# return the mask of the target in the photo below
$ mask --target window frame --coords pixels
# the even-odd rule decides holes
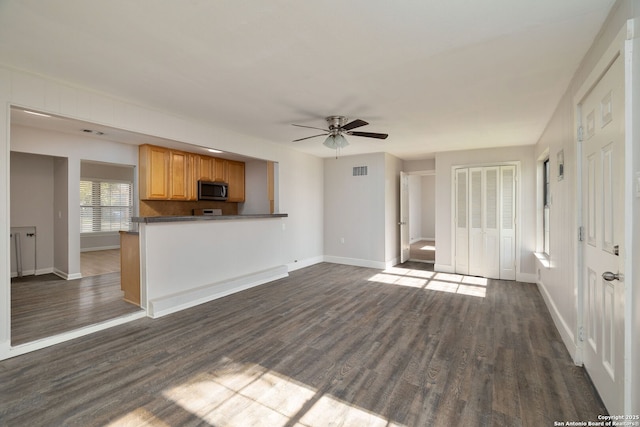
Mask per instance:
[[[550,158],[546,157],[542,162],[542,252],[549,257],[550,253],[550,224],[551,202],[550,184],[551,182],[551,167]]]
[[[81,177],[79,190],[80,194],[80,234],[93,236],[109,234],[115,234],[122,230],[129,230],[133,213],[133,182],[126,180],[91,178]],[[120,185],[124,184],[128,186],[128,205],[114,204],[105,205],[97,204],[83,204],[82,187],[84,182],[90,182],[92,186],[92,192],[91,201],[94,202],[100,198],[100,194],[97,196],[93,195],[94,188],[97,186],[99,192],[102,183],[111,185],[115,184]],[[105,208],[112,209],[114,212],[119,210],[124,218],[119,221],[119,228],[113,229],[113,222],[111,222],[111,227],[107,230],[103,229],[103,215]],[[91,216],[91,231],[86,230],[83,222],[86,218],[82,213],[83,208],[93,208],[93,213]],[[96,219],[98,223],[96,228]]]

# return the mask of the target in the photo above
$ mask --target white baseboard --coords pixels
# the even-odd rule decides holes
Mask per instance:
[[[575,341],[575,336],[573,332],[562,316],[543,283],[539,281],[536,284],[551,315],[553,321],[558,331],[565,346],[569,352],[573,361],[577,364],[577,347]]]
[[[52,273],[66,280],[73,280],[82,278],[82,277],[81,273],[73,273],[71,274],[67,273],[55,268],[53,268]]]
[[[22,274],[24,276],[36,275],[35,276],[46,274],[49,274],[54,272],[54,270],[51,266],[47,268],[38,269],[34,270],[23,271]],[[16,272],[11,272],[10,278],[14,278],[18,277]]]
[[[387,265],[385,262],[359,259],[332,256],[328,256],[324,255],[324,261],[331,263],[363,267],[379,269],[386,269]]]
[[[146,313],[142,310],[136,312],[95,324],[41,339],[12,347],[9,344],[0,346],[0,360],[6,359],[24,354],[38,350],[67,341],[103,330],[146,317]]]
[[[434,271],[438,272],[449,273],[455,273],[455,266],[451,265],[437,264],[436,262],[434,265]]]
[[[314,265],[323,262],[324,260],[322,256],[318,256],[318,257],[309,258],[302,260],[296,260],[295,262],[287,264],[287,267],[289,272]]]
[[[516,281],[526,283],[537,283],[537,275],[533,273],[516,273]]]
[[[288,276],[288,270],[286,265],[282,265],[274,268],[207,285],[186,291],[154,299],[149,301],[148,310],[148,315],[153,318],[157,318],[226,296],[231,294],[257,286]]]

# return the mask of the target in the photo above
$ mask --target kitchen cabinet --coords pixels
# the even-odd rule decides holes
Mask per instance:
[[[120,231],[120,252],[121,260],[120,264],[121,276],[121,289],[124,294],[124,300],[136,305],[140,306],[140,264],[139,237],[138,233],[134,233],[125,231]]]
[[[228,182],[228,161],[223,159],[215,158],[214,161],[214,181],[223,182]]]
[[[139,148],[139,191],[141,200],[167,200],[169,197],[169,171],[170,151],[166,148],[149,145],[141,145]]]
[[[196,180],[209,181],[215,181],[215,169],[216,159],[212,157],[208,156],[199,155],[195,155],[197,158],[196,164],[197,169],[196,176]]]
[[[195,154],[188,153],[176,150],[146,144],[139,147],[139,182],[140,200],[197,200],[196,180],[194,176],[195,168]]]
[[[185,152],[170,150],[169,184],[169,200],[189,200],[190,196],[190,180],[189,155]]]
[[[139,147],[139,168],[140,200],[149,200],[197,201],[198,193],[197,183],[199,180],[224,182],[228,184],[228,202],[245,202],[245,163],[202,155],[145,144]]]
[[[226,162],[227,166],[228,184],[228,202],[245,202],[245,164],[242,162],[228,160]]]

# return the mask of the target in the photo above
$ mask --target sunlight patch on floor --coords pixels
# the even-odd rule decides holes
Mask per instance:
[[[376,414],[329,395],[321,393],[313,388],[274,371],[255,364],[237,363],[228,358],[224,358],[220,361],[224,366],[213,371],[200,373],[183,383],[163,391],[162,396],[209,425],[233,427],[260,426],[275,427],[289,425],[301,427],[331,426],[336,425],[405,427]],[[139,407],[107,425],[110,426],[151,426],[164,427],[169,425],[148,407]]]
[[[437,273],[429,271],[409,269],[398,267],[386,268],[382,273],[377,273],[367,280],[369,281],[387,284],[424,289],[434,291],[452,293],[484,298],[486,295],[486,288],[488,284],[488,279],[479,277],[447,273]]]
[[[337,399],[331,396],[323,395],[313,406],[309,411],[305,413],[296,426],[303,427],[330,426],[348,426],[387,427],[400,427],[400,425],[389,421],[373,413],[356,408]]]
[[[431,245],[427,245],[420,247],[419,250],[430,251],[434,251],[436,250],[435,246]]]

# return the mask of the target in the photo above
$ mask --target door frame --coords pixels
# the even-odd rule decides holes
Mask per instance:
[[[521,246],[521,225],[520,221],[522,209],[521,203],[522,199],[521,184],[521,173],[522,168],[520,160],[508,161],[490,162],[467,164],[455,164],[451,166],[451,210],[452,214],[450,220],[451,261],[451,272],[455,274],[456,268],[456,235],[457,215],[456,202],[457,204],[456,189],[456,169],[495,166],[514,166],[516,171],[515,174],[515,200],[514,202],[515,210],[514,214],[515,218],[514,233],[515,231],[515,267],[516,281],[529,281],[528,279],[524,279],[520,276],[521,252],[519,249]]]
[[[624,156],[625,160],[624,185],[624,220],[625,224],[624,257],[624,297],[625,301],[624,318],[624,362],[623,391],[624,401],[623,406],[625,413],[631,414],[632,408],[632,395],[633,381],[631,380],[633,355],[633,318],[634,313],[633,270],[633,190],[634,175],[633,152],[632,85],[640,84],[640,79],[631,72],[632,62],[627,59],[632,58],[634,30],[633,20],[629,20],[619,32],[573,97],[574,115],[574,140],[576,144],[576,205],[576,225],[583,230],[585,226],[582,212],[584,187],[582,181],[583,172],[582,161],[583,151],[581,130],[582,102],[617,58],[621,57],[624,64],[625,93]],[[574,361],[577,365],[584,366],[584,349],[583,332],[585,328],[585,317],[584,252],[584,241],[578,243],[574,272],[577,303],[575,341],[576,349]]]

